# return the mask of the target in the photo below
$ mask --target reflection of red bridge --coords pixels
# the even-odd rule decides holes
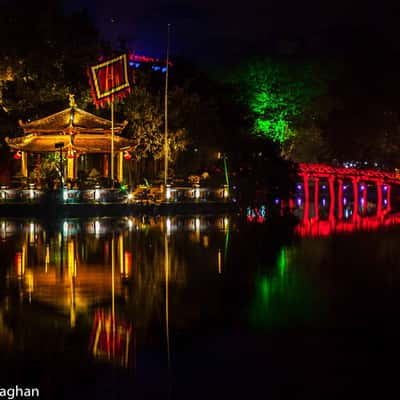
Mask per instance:
[[[400,224],[400,213],[392,214],[381,217],[374,216],[370,217],[366,217],[352,218],[348,220],[340,220],[336,219],[322,220],[313,219],[306,222],[304,220],[295,227],[295,231],[298,235],[303,237],[308,236],[328,236],[332,234],[359,231],[372,231],[385,226],[396,225]]]
[[[343,191],[348,187],[343,183],[351,181],[351,187],[353,198],[353,207],[352,214],[355,219],[359,214],[359,196],[361,196],[361,205],[365,210],[368,199],[368,187],[373,183],[376,187],[376,215],[380,217],[388,213],[391,209],[391,185],[396,184],[400,184],[400,177],[397,173],[386,172],[375,170],[362,170],[353,168],[337,167],[321,164],[299,164],[299,174],[303,179],[304,203],[304,211],[303,218],[305,222],[309,219],[310,189],[310,183],[313,183],[314,189],[314,218],[319,220],[319,211],[320,181],[324,180],[328,183],[329,189],[329,219],[332,220],[335,216],[335,201],[337,198],[337,218],[342,220],[343,216],[344,195]],[[292,209],[294,205],[292,199],[290,206]]]

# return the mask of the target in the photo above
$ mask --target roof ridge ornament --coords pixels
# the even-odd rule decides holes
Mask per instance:
[[[69,100],[69,106],[72,108],[77,107],[77,105],[75,99],[75,95],[70,93],[68,94]]]

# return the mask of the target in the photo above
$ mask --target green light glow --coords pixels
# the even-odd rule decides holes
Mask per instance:
[[[311,319],[320,310],[321,304],[319,293],[312,288],[309,282],[295,266],[290,264],[293,254],[290,248],[282,247],[278,255],[276,263],[272,271],[261,274],[256,277],[255,286],[255,296],[250,315],[252,323],[257,327],[277,327],[285,325],[290,325],[294,323],[301,323]]]
[[[283,143],[293,136],[296,128],[305,118],[318,97],[325,91],[325,83],[319,79],[315,68],[310,64],[301,64],[282,62],[266,58],[268,59],[257,59],[242,66],[233,80],[241,89],[239,100],[249,108],[250,118],[253,122],[253,134],[267,137],[276,142]]]

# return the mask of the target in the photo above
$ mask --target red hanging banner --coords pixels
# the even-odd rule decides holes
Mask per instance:
[[[130,86],[128,76],[127,54],[124,54],[117,57],[103,61],[101,63],[88,67],[88,73],[94,102],[97,107],[102,107],[107,105],[116,98],[124,98],[130,90]]]

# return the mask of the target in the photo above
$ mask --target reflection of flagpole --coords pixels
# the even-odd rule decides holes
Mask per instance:
[[[167,230],[165,230],[164,235],[164,245],[165,251],[164,249],[165,263],[165,308],[166,330],[166,336],[167,352],[168,368],[170,368],[170,350],[169,327],[169,256],[168,241]]]
[[[111,250],[111,254],[112,274],[112,322],[111,320],[112,325],[112,329],[113,347],[112,352],[114,355],[115,345],[115,249],[114,232],[112,235]]]
[[[168,88],[169,66],[169,60],[170,38],[170,24],[168,24],[167,52],[166,57],[166,71],[165,88],[164,111],[164,169],[164,184],[166,188],[168,178],[168,151],[169,153],[168,144]]]

